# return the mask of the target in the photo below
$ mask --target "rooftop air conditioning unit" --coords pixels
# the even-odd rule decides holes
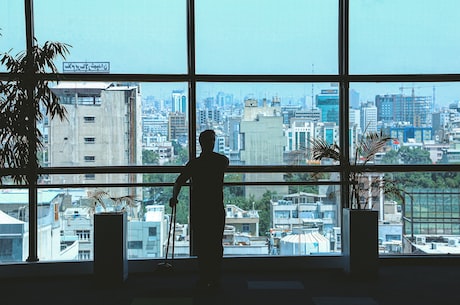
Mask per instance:
[[[452,238],[448,240],[448,246],[452,247],[456,247],[458,243],[458,241],[459,240],[455,239]]]
[[[422,236],[418,236],[420,237],[416,237],[416,244],[419,245],[425,245],[426,241],[426,237]]]

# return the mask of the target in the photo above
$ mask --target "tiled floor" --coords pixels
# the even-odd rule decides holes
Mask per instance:
[[[222,289],[213,294],[205,294],[194,289],[196,275],[190,272],[181,272],[177,270],[168,274],[149,273],[137,274],[130,274],[126,282],[119,286],[100,286],[89,276],[84,276],[53,278],[29,278],[8,280],[3,278],[0,282],[1,305],[25,305],[35,304],[58,305],[80,304],[91,305],[145,305],[150,304],[167,305],[197,304],[260,305],[289,305],[293,304],[312,305],[397,305],[401,304],[434,305],[460,305],[460,265],[444,265],[440,266],[389,266],[381,267],[378,279],[366,281],[351,280],[339,270],[315,270],[288,272],[225,272]]]

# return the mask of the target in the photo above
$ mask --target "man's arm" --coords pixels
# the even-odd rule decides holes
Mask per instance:
[[[170,207],[171,207],[175,206],[178,202],[177,198],[183,185],[185,184],[190,177],[190,175],[185,172],[182,172],[177,178],[174,184],[173,188],[173,192],[172,196],[169,201],[169,203]]]

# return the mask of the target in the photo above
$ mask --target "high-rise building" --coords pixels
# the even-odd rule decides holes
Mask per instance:
[[[360,95],[356,90],[352,89],[350,89],[349,94],[349,106],[352,108],[358,108],[360,103]]]
[[[172,95],[172,109],[171,107],[172,112],[179,112],[187,114],[187,100],[186,95],[185,95],[183,90],[173,90]]]
[[[369,102],[367,103],[362,105],[361,109],[360,118],[360,125],[363,126],[363,131],[366,132],[377,132],[377,108],[373,102]]]
[[[187,136],[188,134],[188,128],[186,115],[183,113],[177,112],[173,112],[175,113],[170,113],[169,117],[168,126],[169,141],[176,140],[180,142],[186,143]]]
[[[295,112],[295,118],[301,118],[316,122],[319,122],[321,119],[321,111],[318,109],[311,109],[307,110],[300,110]]]
[[[67,111],[67,120],[49,120],[47,150],[49,158],[45,164],[54,167],[93,166],[115,166],[138,165],[142,164],[142,154],[141,99],[139,86],[95,82],[89,83],[61,82],[51,90],[60,98]],[[135,174],[87,174],[65,175],[51,175],[51,183],[128,183],[141,182],[141,175]]]
[[[233,104],[233,95],[222,92],[218,92],[216,98],[216,106],[219,107],[223,108],[225,107]]]
[[[197,119],[199,126],[197,127],[201,130],[209,129],[213,129],[215,127],[213,126],[221,125],[223,120],[222,112],[221,109],[223,108],[214,107],[213,108],[209,108],[203,109],[198,111],[197,115]]]
[[[259,106],[256,100],[245,100],[245,106],[242,120],[240,126],[243,146],[241,152],[241,161],[246,165],[279,165],[283,164],[283,152],[286,141],[283,132],[283,120],[280,107],[267,106],[266,104]],[[245,175],[245,181],[251,181],[258,182],[261,186],[252,186],[246,188],[246,197],[253,195],[258,199],[268,190],[276,192],[279,194],[286,194],[288,189],[287,186],[264,186],[263,181],[284,181],[283,173],[249,173]]]
[[[361,124],[360,109],[350,108],[349,111],[349,126],[351,127],[356,126],[356,129],[361,130],[363,129]]]
[[[291,127],[286,130],[286,152],[298,151],[302,151],[307,152],[309,147],[310,141],[314,138],[315,132],[315,123],[309,120],[298,118],[292,118],[290,125]]]
[[[375,99],[375,104],[378,111],[377,116],[377,120],[386,123],[393,123],[407,122],[416,127],[423,126],[430,124],[431,117],[429,116],[432,96],[413,96],[415,95],[408,96],[401,94],[394,94],[392,95],[377,95]]]
[[[292,118],[295,117],[297,112],[301,111],[301,105],[288,105],[281,107],[281,109],[283,118],[283,122],[285,125],[289,125]]]
[[[338,89],[323,89],[320,94],[316,95],[316,105],[321,111],[321,122],[332,122],[339,123],[339,98]]]
[[[311,159],[310,152],[311,140],[314,138],[315,122],[304,119],[297,118],[293,118],[291,121],[290,127],[285,130],[286,145],[285,149],[284,158],[286,164],[293,165],[305,165]]]

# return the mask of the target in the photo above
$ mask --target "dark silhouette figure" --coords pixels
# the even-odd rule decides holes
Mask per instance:
[[[212,130],[205,130],[199,135],[199,140],[202,150],[200,156],[189,161],[174,183],[173,194],[170,200],[170,206],[173,207],[178,203],[177,197],[183,185],[190,179],[193,196],[193,202],[191,203],[192,215],[192,224],[194,243],[198,261],[198,265],[200,276],[197,284],[199,288],[213,289],[219,287],[221,274],[221,265],[223,254],[223,248],[222,241],[225,222],[225,211],[223,201],[223,186],[224,174],[229,164],[229,160],[226,156],[213,152],[215,140],[215,132]]]

